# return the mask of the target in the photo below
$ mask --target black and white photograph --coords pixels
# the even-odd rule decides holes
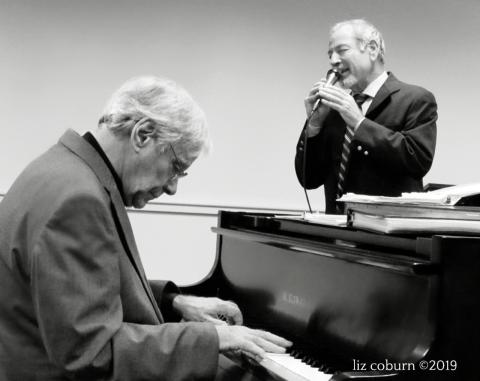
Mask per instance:
[[[480,213],[480,123],[479,118],[480,0],[0,0],[0,381],[480,381],[477,365],[480,355]]]

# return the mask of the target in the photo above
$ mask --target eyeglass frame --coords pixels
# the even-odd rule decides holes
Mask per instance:
[[[169,177],[168,182],[173,181],[184,177],[188,175],[187,171],[183,171],[178,169],[181,168],[181,161],[179,160],[177,155],[171,143],[169,143],[170,148],[174,156],[174,161],[172,161],[172,164],[173,174]]]

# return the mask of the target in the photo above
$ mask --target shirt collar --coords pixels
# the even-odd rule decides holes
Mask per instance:
[[[362,93],[367,95],[372,98],[374,98],[380,89],[388,78],[388,75],[386,71],[383,71],[380,75],[367,86],[362,92]]]

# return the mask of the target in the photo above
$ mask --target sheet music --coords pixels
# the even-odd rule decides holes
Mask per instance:
[[[305,212],[301,215],[289,216],[281,215],[274,217],[279,218],[292,220],[305,221],[311,223],[330,226],[343,227],[347,227],[347,216],[345,215],[326,214],[321,212],[315,212],[313,213]]]
[[[480,183],[473,183],[471,184],[465,184],[442,188],[431,192],[403,192],[401,197],[374,196],[351,193],[347,193],[341,197],[338,201],[347,202],[381,203],[405,204],[406,203],[411,204],[454,205],[458,203],[462,198],[480,194]]]

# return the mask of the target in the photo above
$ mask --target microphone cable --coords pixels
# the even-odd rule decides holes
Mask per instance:
[[[310,114],[307,118],[304,125],[303,132],[304,137],[303,138],[304,142],[303,149],[303,158],[302,169],[303,183],[302,183],[309,210],[310,213],[313,213],[310,202],[306,186],[306,172],[307,150],[307,128],[311,118],[316,110],[316,107],[314,106],[311,113]]]

